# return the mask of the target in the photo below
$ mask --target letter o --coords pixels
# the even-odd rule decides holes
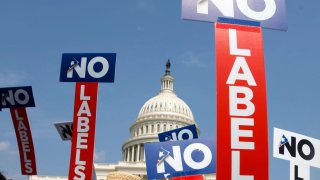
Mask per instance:
[[[265,9],[262,11],[258,12],[251,9],[248,4],[248,0],[242,0],[237,0],[237,5],[241,12],[248,17],[252,19],[261,21],[264,20],[270,19],[275,13],[277,8],[276,5],[275,0],[264,0],[265,2]],[[245,1],[247,2],[245,3],[244,1]]]
[[[91,60],[88,64],[88,73],[94,78],[100,78],[106,75],[109,69],[109,64],[107,60],[103,57],[97,56],[99,57],[96,57],[92,59]],[[100,72],[96,72],[93,67],[97,63],[101,63],[102,65],[102,70]]]
[[[312,160],[314,158],[315,154],[315,150],[313,144],[309,141],[305,139],[301,139],[303,140],[299,141],[298,146],[298,150],[299,154],[303,159],[308,160]],[[306,145],[310,148],[310,152],[307,156],[303,151],[303,146]]]
[[[206,145],[199,143],[196,143],[189,145],[185,150],[183,155],[184,159],[184,160],[188,166],[194,169],[199,170],[197,169],[202,169],[206,167],[211,163],[212,159],[212,154],[210,150]],[[192,152],[195,150],[200,150],[202,151],[204,155],[204,159],[200,162],[195,162],[192,158]]]
[[[183,134],[188,134],[188,139],[193,139],[193,133],[188,129],[185,129],[181,130],[178,134],[178,140],[186,140],[184,139],[183,138]]]
[[[24,105],[28,103],[30,98],[28,92],[23,89],[17,89],[19,90],[15,91],[14,95],[15,101],[21,105]],[[24,99],[20,99],[20,96],[18,95],[22,94],[24,95]]]

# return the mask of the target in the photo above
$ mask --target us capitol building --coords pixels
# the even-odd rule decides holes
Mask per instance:
[[[96,172],[97,180],[107,180],[107,178],[119,173],[129,174],[138,176],[143,180],[147,180],[146,171],[145,156],[144,147],[144,143],[149,142],[158,142],[158,133],[174,129],[193,124],[196,124],[191,110],[187,104],[175,94],[173,89],[174,79],[171,75],[170,68],[171,65],[169,59],[166,64],[166,70],[164,75],[161,79],[161,89],[158,94],[147,101],[141,108],[137,118],[130,128],[131,137],[122,145],[122,160],[116,164],[95,163],[94,166]],[[37,176],[30,176],[28,180],[67,180],[67,177],[53,176],[43,176],[39,175]],[[205,180],[216,180],[215,174],[211,174],[209,175],[205,175]]]

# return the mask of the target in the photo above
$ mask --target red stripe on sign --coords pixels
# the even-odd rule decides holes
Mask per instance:
[[[37,173],[36,164],[35,153],[33,143],[31,130],[30,128],[26,110],[23,106],[22,108],[10,108],[10,111],[12,118],[15,130],[18,145],[19,149],[20,159],[21,169],[22,175],[36,175]]]
[[[260,27],[243,26],[223,24],[217,23],[215,28],[216,36],[216,52],[217,74],[217,179],[229,180],[246,179],[251,180],[255,179],[264,180],[268,180],[268,136],[265,74],[262,32]]]
[[[177,177],[173,177],[172,180],[203,180],[203,178],[204,180],[203,175],[195,175],[193,176],[185,176]]]
[[[98,82],[86,82],[88,83],[77,82],[75,92],[74,114],[73,121],[73,131],[71,153],[70,161],[69,178],[67,179],[81,179],[83,180],[92,178],[93,159],[94,153],[95,128],[96,124],[96,106],[97,102]]]

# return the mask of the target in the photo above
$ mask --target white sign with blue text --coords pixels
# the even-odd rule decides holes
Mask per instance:
[[[160,142],[167,141],[187,140],[190,139],[197,139],[198,137],[198,135],[197,130],[195,124],[179,128],[170,131],[162,132],[164,133],[159,133],[158,136]]]
[[[115,53],[63,53],[62,58],[60,76],[60,81],[63,82],[114,82],[116,55]]]
[[[256,21],[261,23],[261,27],[282,30],[287,30],[287,20],[286,15],[285,0],[182,0],[182,18],[187,19],[212,22],[217,22],[218,18],[230,18],[251,21]]]
[[[179,176],[185,176],[201,174],[208,174],[216,172],[216,157],[215,144],[214,140],[208,139],[192,139],[194,140],[176,141],[172,141],[152,143],[146,143],[145,146],[146,163],[148,179],[156,179],[169,178]]]

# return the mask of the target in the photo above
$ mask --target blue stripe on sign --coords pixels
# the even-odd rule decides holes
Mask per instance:
[[[243,20],[235,19],[220,17],[218,17],[218,22],[222,23],[231,24],[236,24],[240,25],[253,26],[260,27],[260,22],[254,21]]]

